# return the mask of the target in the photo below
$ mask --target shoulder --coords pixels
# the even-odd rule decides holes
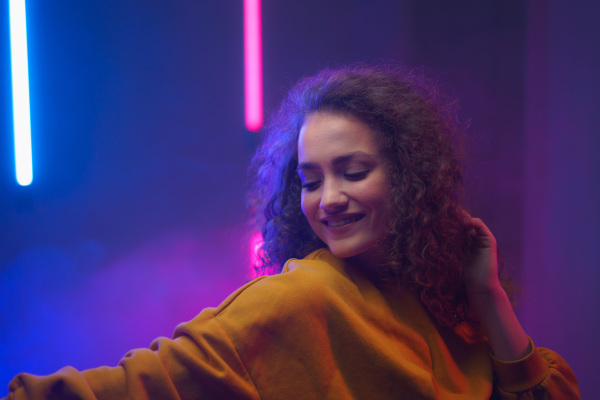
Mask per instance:
[[[321,249],[312,253],[303,259],[292,259],[287,261],[281,274],[261,277],[249,282],[233,293],[218,307],[214,310],[214,314],[218,319],[227,318],[236,314],[243,313],[244,315],[256,317],[258,313],[267,316],[276,313],[280,318],[284,312],[296,312],[306,308],[312,308],[332,297],[343,296],[348,292],[352,291],[355,286],[348,274],[342,261],[334,257],[328,250]],[[235,316],[239,318],[244,316]]]
[[[297,341],[299,333],[311,331],[311,335],[325,329],[332,316],[340,313],[346,303],[343,299],[356,290],[352,281],[344,271],[343,262],[333,257],[327,250],[314,252],[304,259],[288,261],[282,273],[276,275],[260,277],[249,282],[234,292],[216,308],[207,308],[192,320],[178,326],[175,336],[204,337],[218,338],[229,341],[233,347],[245,353],[257,347],[263,351],[266,343],[285,341]]]
[[[218,307],[205,309],[196,317],[190,321],[181,325],[182,328],[193,328],[215,323],[222,326],[227,330],[239,331],[248,326],[257,326],[284,323],[286,319],[298,321],[303,314],[315,314],[332,303],[332,298],[343,297],[358,290],[346,270],[343,262],[335,257],[327,249],[320,249],[301,259],[291,259],[286,263],[281,274],[259,277],[247,283],[228,296]]]

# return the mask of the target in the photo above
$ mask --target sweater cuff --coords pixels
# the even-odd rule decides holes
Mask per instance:
[[[542,382],[549,372],[549,366],[547,361],[542,357],[530,338],[529,339],[532,351],[522,359],[514,361],[502,361],[490,354],[497,377],[499,385],[504,391],[515,393],[522,392],[529,390]]]

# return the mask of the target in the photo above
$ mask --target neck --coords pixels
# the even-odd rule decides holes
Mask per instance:
[[[345,260],[355,267],[360,269],[366,273],[370,275],[379,275],[381,271],[381,268],[385,260],[383,247],[381,245],[377,245],[370,249],[360,253],[354,256],[346,258]]]

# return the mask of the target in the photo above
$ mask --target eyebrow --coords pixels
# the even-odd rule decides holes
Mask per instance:
[[[338,166],[346,163],[352,159],[358,156],[366,156],[370,158],[373,157],[369,154],[361,151],[356,151],[358,152],[354,152],[334,158],[332,161],[332,166]],[[318,169],[318,166],[316,164],[309,162],[303,162],[298,164],[297,171],[304,170]]]

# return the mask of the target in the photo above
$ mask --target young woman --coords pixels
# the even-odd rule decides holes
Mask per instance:
[[[454,122],[452,110],[418,74],[395,67],[362,65],[326,71],[297,83],[273,118],[252,163],[256,180],[249,202],[260,218],[263,227],[262,270],[267,273],[236,291],[217,308],[203,310],[196,318],[177,327],[173,340],[158,338],[149,349],[133,350],[114,368],[105,367],[80,372],[68,367],[46,378],[21,373],[10,384],[11,398],[74,398],[91,399],[146,398],[169,399],[455,399],[580,398],[576,380],[566,362],[551,350],[536,348],[520,326],[498,276],[495,238],[481,220],[471,217],[461,206],[460,130]]]

